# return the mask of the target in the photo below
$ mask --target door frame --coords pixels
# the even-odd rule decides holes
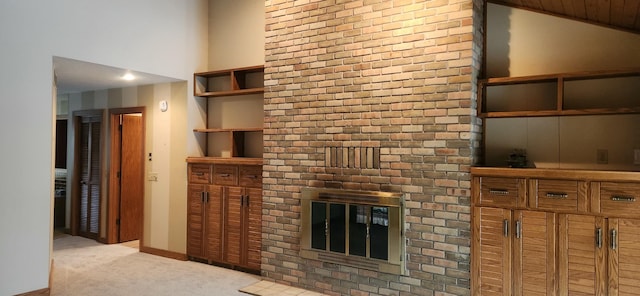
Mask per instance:
[[[99,142],[100,152],[100,185],[99,201],[98,230],[98,235],[97,240],[101,241],[100,231],[102,226],[102,206],[104,190],[102,181],[105,172],[104,163],[105,153],[104,149],[105,137],[105,109],[95,109],[93,110],[80,110],[72,112],[72,118],[71,123],[73,127],[74,142],[73,147],[73,170],[70,189],[71,189],[70,220],[70,234],[75,236],[79,235],[80,189],[80,167],[81,163],[80,159],[81,155],[80,151],[81,139],[81,118],[90,116],[94,117],[101,116],[101,129]]]
[[[140,113],[142,118],[142,155],[139,156],[144,159],[146,139],[146,109],[143,105],[142,107],[116,108],[109,110],[110,129],[109,133],[110,137],[109,164],[109,168],[115,168],[119,166],[121,155],[120,146],[118,145],[120,136],[118,132],[118,128],[120,124],[119,120],[119,116],[125,114]],[[119,228],[117,224],[117,220],[120,209],[120,196],[119,192],[120,188],[118,175],[118,171],[114,169],[109,169],[109,190],[107,203],[106,236],[106,243],[111,244],[118,243],[119,232]],[[140,180],[143,197],[143,205],[140,242],[140,246],[143,246],[144,228],[144,200],[145,190],[144,173],[142,179]],[[142,171],[146,171],[145,167]]]

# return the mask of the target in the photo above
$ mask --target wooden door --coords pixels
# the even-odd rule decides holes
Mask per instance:
[[[604,218],[595,216],[562,214],[559,218],[559,288],[558,286],[559,295],[606,295],[606,258],[607,238]]]
[[[511,234],[515,235],[514,246],[514,258],[513,273],[514,295],[557,295],[556,292],[556,248],[557,244],[556,217],[555,213],[528,211],[515,211],[516,232]]]
[[[187,210],[187,255],[190,257],[194,257],[202,259],[206,259],[204,243],[205,243],[204,234],[205,225],[204,199],[205,185],[197,184],[190,184],[188,187]]]
[[[244,203],[243,191],[242,187],[225,187],[226,200],[225,205],[226,209],[225,213],[224,236],[224,248],[223,253],[225,256],[225,262],[236,265],[240,265],[243,251],[241,243],[243,230],[242,212]]]
[[[608,251],[609,267],[608,272],[609,284],[608,290],[610,296],[627,295],[640,295],[640,220],[632,219],[608,219],[609,253]]]
[[[472,263],[472,278],[474,281],[472,288],[472,295],[512,295],[511,264],[512,266],[511,255],[512,241],[510,235],[512,228],[512,211],[505,209],[482,207],[475,207],[473,210],[473,220]]]
[[[223,187],[218,185],[207,185],[207,192],[205,200],[206,203],[204,216],[206,221],[205,234],[206,242],[205,240],[206,254],[208,260],[218,261],[219,262],[223,260],[222,252],[223,236],[223,219],[224,215],[223,211],[224,207],[223,191]]]
[[[79,129],[77,135],[78,144],[76,147],[78,152],[76,160],[77,176],[79,176],[79,184],[74,184],[79,190],[77,205],[77,234],[88,238],[97,239],[99,235],[100,225],[100,204],[101,182],[101,139],[102,119],[101,115],[85,115],[76,117],[76,127]]]
[[[247,267],[256,270],[260,270],[261,266],[261,252],[262,222],[262,190],[259,188],[246,188],[245,191],[246,201],[244,214],[246,218],[243,219],[243,223],[247,226],[244,228],[245,232],[243,236],[244,245],[243,247],[246,251],[246,258],[245,262]]]
[[[144,179],[143,122],[141,113],[121,114],[121,143],[120,187],[119,230],[119,242],[123,242],[140,239],[142,231],[142,221],[144,194]]]

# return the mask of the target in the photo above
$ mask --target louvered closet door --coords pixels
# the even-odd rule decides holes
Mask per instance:
[[[82,117],[81,127],[80,176],[80,192],[79,235],[94,239],[98,238],[99,228],[100,200],[100,148],[101,118],[97,117]]]
[[[606,258],[607,238],[604,218],[584,215],[563,215],[559,215],[559,295],[606,295]]]
[[[262,190],[258,188],[245,188],[248,202],[245,206],[247,217],[244,221],[246,225],[246,233],[245,237],[246,247],[246,263],[247,267],[257,270],[260,270],[261,266],[261,247],[262,227],[261,229],[262,221]]]
[[[243,251],[241,248],[242,234],[242,229],[243,225],[242,220],[243,196],[241,187],[225,187],[226,193],[226,206],[227,208],[225,220],[225,237],[224,244],[225,246],[224,251],[226,262],[232,264],[241,264],[241,259]]]
[[[204,259],[205,258],[204,249],[204,231],[205,225],[204,220],[206,219],[204,211],[204,205],[203,201],[204,197],[204,189],[205,185],[199,184],[192,184],[188,186],[187,220],[187,255],[193,257]]]
[[[473,264],[472,277],[474,280],[473,295],[493,295],[497,296],[512,295],[511,280],[511,226],[511,211],[504,209],[481,207],[476,207],[474,210],[474,227],[473,257],[472,255]],[[505,230],[505,224],[508,225]]]
[[[626,219],[609,219],[609,229],[608,234],[610,241],[608,245],[609,249],[609,295],[617,296],[620,295],[640,295],[640,220]]]
[[[206,252],[209,260],[219,261],[223,260],[222,252],[223,230],[223,187],[218,185],[207,185],[206,215],[205,213],[206,221],[206,225],[205,229],[206,235]]]
[[[524,211],[515,211],[515,220],[520,229],[515,233],[514,248],[514,295],[556,295],[556,218],[556,214],[546,212]]]

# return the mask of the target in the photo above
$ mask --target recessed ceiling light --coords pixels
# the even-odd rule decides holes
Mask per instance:
[[[135,78],[135,76],[130,73],[126,73],[123,77],[122,75],[122,79],[129,81],[134,80]]]

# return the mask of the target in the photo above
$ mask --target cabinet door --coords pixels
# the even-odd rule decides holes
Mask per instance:
[[[604,218],[584,215],[564,215],[559,215],[559,295],[605,295],[606,291],[606,258],[607,238]]]
[[[251,269],[260,270],[261,266],[261,257],[262,217],[262,190],[258,188],[246,188],[245,192],[247,202],[245,206],[246,219],[243,221],[246,225],[246,233],[244,240],[246,247],[246,266]]]
[[[511,284],[512,284],[511,275],[511,241],[510,237],[511,227],[511,211],[506,209],[491,208],[485,207],[475,207],[473,210],[473,224],[472,269],[472,278],[474,280],[472,295],[512,295]]]
[[[618,295],[640,295],[640,220],[628,219],[608,219],[609,229],[608,234],[610,239],[608,244],[609,248],[609,295],[617,296]]]
[[[204,230],[205,226],[204,207],[204,193],[205,185],[191,184],[188,187],[188,197],[187,220],[187,255],[192,257],[205,258],[204,245]]]
[[[244,202],[243,189],[240,187],[225,187],[226,202],[225,203],[225,222],[224,226],[225,230],[224,239],[224,248],[225,262],[236,265],[241,264],[242,252],[243,252],[241,248],[243,222],[242,221],[242,210]]]
[[[205,230],[206,236],[206,240],[205,244],[206,248],[206,255],[209,260],[220,261],[222,260],[222,248],[223,214],[223,193],[222,186],[214,185],[208,185],[207,189],[205,213],[206,221],[206,226]]]
[[[514,244],[514,259],[513,273],[514,295],[556,295],[556,214],[546,212],[524,211],[515,211],[515,230],[512,236],[515,237]]]

